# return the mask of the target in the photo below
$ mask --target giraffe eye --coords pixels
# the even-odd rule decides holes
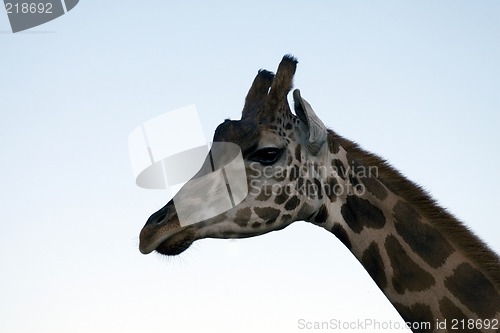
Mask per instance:
[[[284,150],[279,148],[273,147],[267,147],[258,150],[252,153],[248,158],[253,161],[258,162],[263,165],[271,165],[275,163],[281,156],[283,151]]]

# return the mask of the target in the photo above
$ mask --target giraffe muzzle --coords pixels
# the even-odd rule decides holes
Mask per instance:
[[[158,249],[159,248],[163,249],[164,254],[170,254],[170,252],[176,252],[175,248],[175,239],[178,240],[179,236],[172,238],[175,235],[182,232],[186,228],[182,228],[177,217],[177,213],[172,201],[150,216],[140,234],[140,242],[139,249],[141,253],[148,254],[155,250],[161,253]],[[170,239],[174,239],[174,242],[171,242]]]

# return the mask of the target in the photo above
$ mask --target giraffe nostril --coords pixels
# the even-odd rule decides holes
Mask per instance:
[[[146,224],[153,225],[159,225],[163,223],[165,223],[171,220],[176,214],[175,206],[174,206],[172,201],[169,202],[169,203],[151,215],[147,221]]]
[[[162,223],[165,219],[167,215],[167,212],[163,209],[156,212],[149,217],[146,224],[158,224]]]
[[[163,222],[166,216],[166,213],[161,213],[163,214],[158,215],[156,221],[153,221],[153,223],[158,224],[162,222],[162,220]]]

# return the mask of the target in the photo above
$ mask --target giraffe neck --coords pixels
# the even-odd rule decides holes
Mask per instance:
[[[324,203],[310,220],[336,235],[361,263],[379,287],[407,322],[428,322],[433,325],[431,331],[435,330],[437,321],[447,320],[448,329],[452,320],[473,320],[500,319],[500,264],[497,256],[455,218],[437,205],[424,191],[387,165],[383,160],[362,150],[351,142],[329,132],[329,151],[324,159],[336,169],[336,178],[324,179],[326,192],[335,189],[336,195],[325,195]]]

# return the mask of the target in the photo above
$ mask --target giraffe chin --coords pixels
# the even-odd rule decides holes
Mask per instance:
[[[195,240],[195,231],[191,228],[186,228],[172,235],[162,242],[156,247],[155,251],[163,255],[169,256],[173,256],[178,255],[188,249]]]
[[[178,255],[187,249],[195,240],[196,231],[193,226],[181,227],[175,218],[166,222],[162,222],[158,224],[148,222],[141,231],[140,236],[139,249],[141,253],[148,254],[155,251],[163,255]]]

